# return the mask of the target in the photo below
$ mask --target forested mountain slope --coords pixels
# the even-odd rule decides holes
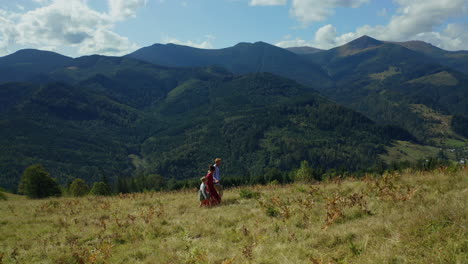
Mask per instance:
[[[1,98],[8,104],[2,104],[0,115],[2,177],[0,185],[9,188],[14,188],[23,169],[32,163],[41,162],[63,183],[69,178],[80,177],[92,181],[104,176],[111,178],[139,173],[158,173],[167,178],[183,179],[199,176],[215,155],[227,159],[223,171],[228,175],[257,175],[272,167],[288,170],[299,165],[302,160],[308,160],[317,168],[356,171],[379,165],[381,161],[375,158],[394,139],[406,139],[410,136],[398,128],[377,126],[367,117],[329,101],[310,89],[295,82],[266,73],[235,76],[217,67],[179,69],[162,67],[126,58],[91,56],[77,59],[66,67],[56,70],[46,78],[57,81],[45,84],[9,83],[0,86]]]

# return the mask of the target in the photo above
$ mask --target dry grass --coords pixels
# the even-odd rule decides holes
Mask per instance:
[[[442,170],[430,173],[419,172],[387,175],[377,178],[369,176],[363,179],[336,180],[315,185],[261,186],[249,187],[251,191],[261,195],[250,199],[240,199],[238,188],[225,191],[224,205],[213,208],[199,208],[195,190],[170,193],[146,193],[123,195],[108,198],[100,197],[68,198],[40,200],[27,200],[17,197],[11,197],[6,201],[0,201],[0,263],[313,263],[468,263],[468,243],[466,227],[467,220],[468,170],[452,172]]]

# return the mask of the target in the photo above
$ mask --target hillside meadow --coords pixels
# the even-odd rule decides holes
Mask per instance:
[[[226,190],[222,205],[211,208],[199,208],[196,188],[175,192],[153,192],[117,195],[112,197],[55,198],[40,200],[28,200],[21,196],[7,195],[7,200],[0,200],[0,263],[193,263],[310,263],[314,264],[345,263],[468,263],[467,209],[468,193],[468,168],[457,170],[442,169],[431,172],[406,172],[364,177],[360,179],[351,178],[330,180],[313,184],[272,185],[235,188]]]

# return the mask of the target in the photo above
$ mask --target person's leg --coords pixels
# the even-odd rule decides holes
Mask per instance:
[[[221,199],[223,196],[223,186],[221,185],[215,185],[215,189],[216,189]]]
[[[211,206],[215,206],[218,205],[219,201],[214,197],[213,196],[210,200],[210,202]]]

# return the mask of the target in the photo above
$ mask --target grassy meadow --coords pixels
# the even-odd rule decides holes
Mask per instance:
[[[160,193],[154,192],[120,195],[111,197],[55,198],[40,200],[29,200],[21,196],[7,195],[7,200],[0,200],[0,263],[205,263],[310,263],[314,264],[345,263],[468,263],[468,237],[466,228],[468,216],[468,169],[458,171],[442,170],[431,172],[406,172],[374,177],[340,179],[311,184],[272,185],[235,188],[226,190],[223,205],[211,208],[199,208],[196,190]]]

